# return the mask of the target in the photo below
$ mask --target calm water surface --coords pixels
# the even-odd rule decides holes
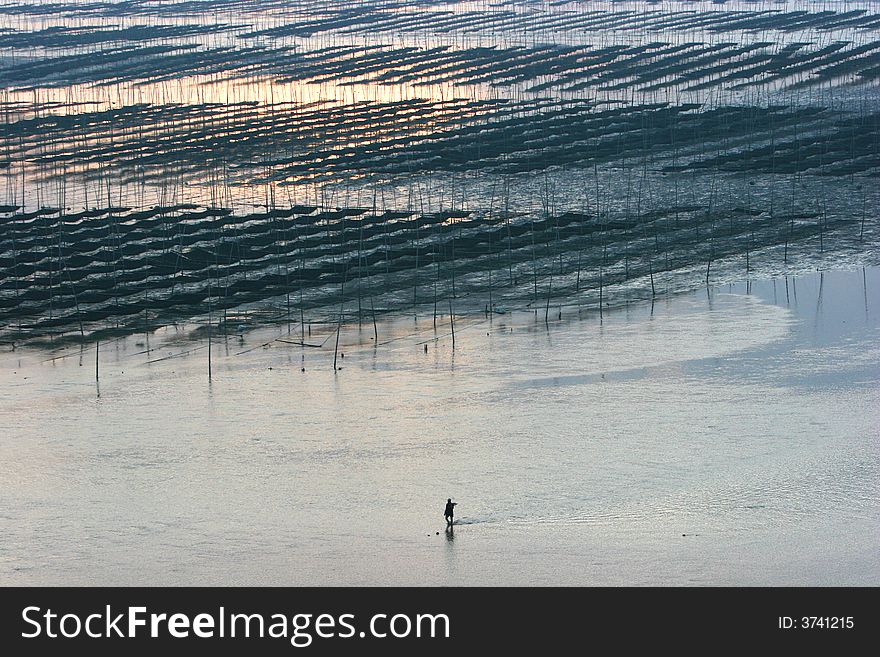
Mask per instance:
[[[0,584],[230,585],[546,585],[880,585],[880,268],[761,281],[668,298],[599,315],[569,306],[545,324],[543,313],[458,317],[453,354],[447,318],[401,318],[378,324],[379,346],[372,345],[373,325],[342,327],[340,371],[333,373],[334,329],[314,327],[309,348],[294,344],[300,328],[263,329],[212,343],[212,381],[207,377],[207,346],[171,329],[100,346],[100,387],[95,384],[95,349],[5,350],[0,359]],[[459,502],[454,530],[445,533],[442,507],[448,496]]]

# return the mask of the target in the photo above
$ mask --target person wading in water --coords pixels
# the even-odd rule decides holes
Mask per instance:
[[[453,525],[454,516],[454,507],[458,503],[454,503],[448,498],[445,508],[444,515],[448,525]]]

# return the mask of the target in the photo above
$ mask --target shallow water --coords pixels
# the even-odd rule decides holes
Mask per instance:
[[[263,329],[213,344],[210,384],[206,344],[190,341],[172,328],[100,346],[100,385],[95,382],[95,350],[5,351],[0,358],[0,575],[0,584],[524,585],[879,585],[880,508],[880,267],[752,282],[637,304],[599,315],[569,306],[545,324],[543,313],[458,316],[453,354],[448,318],[396,318],[378,324],[379,345],[374,348],[372,325],[342,327],[340,370],[333,373],[334,327],[313,326],[308,348],[294,345],[299,327]],[[459,503],[453,532],[444,532],[443,503],[450,496]]]
[[[706,107],[773,105],[873,112],[878,98],[870,59],[828,83],[800,85],[832,63],[776,63],[743,88],[746,79],[724,77],[738,70],[743,58],[734,54],[705,62],[706,80],[673,53],[661,54],[648,71],[625,64],[623,77],[601,78],[608,72],[592,60],[513,60],[516,49],[535,47],[577,48],[636,47],[650,44],[751,46],[769,39],[774,51],[798,44],[809,52],[844,42],[860,49],[877,40],[876,1],[859,0],[830,8],[817,0],[731,0],[723,2],[627,1],[492,3],[457,1],[423,3],[358,1],[354,3],[222,2],[207,13],[186,2],[39,3],[0,8],[0,33],[6,36],[0,62],[0,85],[5,99],[10,132],[20,137],[4,145],[13,164],[0,167],[4,203],[86,208],[111,197],[117,206],[148,207],[186,201],[213,206],[220,203],[243,211],[277,201],[311,204],[410,209],[461,207],[492,211],[502,204],[516,211],[536,212],[548,204],[582,209],[593,188],[590,173],[616,160],[602,178],[621,179],[620,167],[636,170],[625,199],[638,196],[636,214],[654,205],[653,195],[669,196],[666,181],[681,180],[674,188],[716,194],[715,176],[671,176],[661,181],[654,170],[726,151],[736,161],[742,149],[776,144],[785,134],[762,128],[705,133],[697,151],[685,141],[682,153],[659,141],[646,153],[635,144],[653,144],[658,135],[639,134],[612,120],[604,126],[602,142],[629,133],[616,158],[569,160],[563,150],[547,151],[542,165],[516,176],[517,168],[490,166],[492,147],[463,171],[454,157],[414,161],[428,136],[447,129],[443,107],[434,107],[435,121],[412,120],[414,132],[392,129],[387,118],[363,116],[336,136],[337,126],[310,137],[298,130],[310,121],[294,117],[270,128],[235,118],[238,103],[261,103],[263,114],[289,111],[288,103],[355,107],[415,100],[532,101],[551,98],[560,112],[564,101],[618,104],[695,103]],[[21,142],[28,120],[53,114],[86,117],[88,113],[148,107],[165,118],[93,116],[84,131],[58,132],[48,126]],[[400,137],[410,144],[400,155],[409,162],[403,169],[350,160],[346,147],[390,146]],[[503,156],[509,165],[532,160],[550,135],[527,130],[515,138],[524,144]],[[208,140],[171,109],[177,103],[199,112],[218,102],[207,114]],[[826,146],[824,166],[851,165],[855,150]],[[821,197],[834,213],[840,202],[824,199],[825,175],[807,177],[810,200]],[[311,57],[329,50],[336,53],[310,74],[305,60],[290,59],[292,50]],[[603,182],[601,206],[613,207],[621,196],[614,181]],[[91,60],[121,46],[137,49],[131,60]],[[759,164],[740,168],[758,185],[774,172]],[[770,24],[749,28],[731,20],[746,15],[766,17]],[[498,49],[502,66],[488,68],[478,49]],[[824,143],[825,137],[798,123],[797,131],[811,142]],[[184,50],[149,56],[140,49],[173,45]],[[863,20],[836,22],[833,13],[864,12]],[[589,152],[598,144],[574,137],[569,147]],[[448,63],[443,57],[470,50],[464,62]],[[473,127],[487,120],[480,113],[464,120]],[[166,145],[157,155],[148,150],[153,139]],[[829,113],[822,128],[832,131],[837,117]],[[219,57],[213,65],[197,65],[202,56]],[[447,14],[465,19],[451,26],[443,23]],[[247,140],[262,146],[239,151]],[[598,22],[579,22],[595,11]],[[778,190],[777,208],[788,195]],[[169,27],[186,32],[167,37]],[[847,201],[851,189],[835,193]],[[838,167],[833,177],[850,177]]]

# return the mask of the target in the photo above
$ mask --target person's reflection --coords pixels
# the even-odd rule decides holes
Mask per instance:
[[[449,543],[452,543],[454,540],[454,532],[453,525],[448,525],[445,531],[446,533],[446,538]]]

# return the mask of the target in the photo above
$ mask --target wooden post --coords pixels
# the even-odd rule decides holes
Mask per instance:
[[[454,351],[455,345],[455,341],[454,318],[454,314],[451,297],[449,300],[450,321],[451,325],[452,341],[452,347]]]
[[[212,375],[212,329],[213,331],[212,323],[213,321],[211,297],[212,292],[210,278],[210,271],[209,273],[209,283],[208,298],[209,312],[208,335],[208,377],[210,382]]]
[[[552,290],[552,275],[549,280],[548,294],[547,299],[545,310],[545,323],[549,322],[548,321],[549,313],[549,307],[551,298]]]
[[[340,304],[339,319],[337,324],[337,328],[334,353],[334,357],[333,368],[335,372],[337,369],[337,361],[339,340],[343,318],[344,306],[344,287],[347,276],[347,270],[340,291]]]

